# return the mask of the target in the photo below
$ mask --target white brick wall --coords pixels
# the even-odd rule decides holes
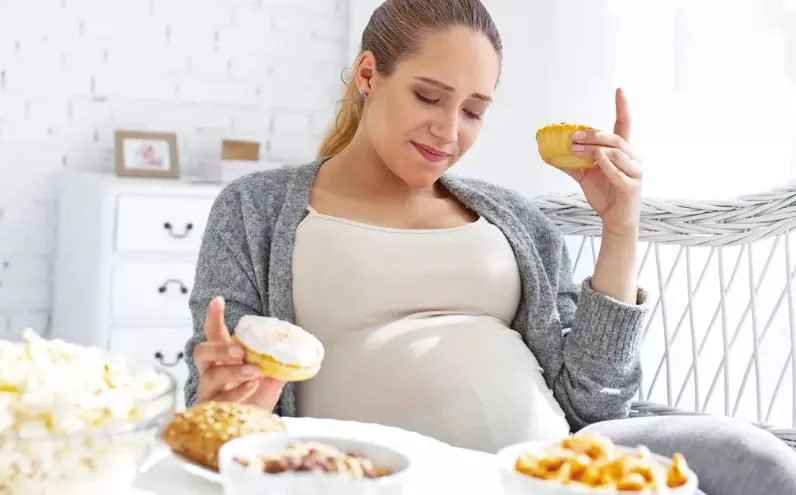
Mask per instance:
[[[346,50],[348,34],[348,0],[0,0],[0,335],[16,336],[27,325],[44,330],[48,324],[51,292],[51,263],[57,206],[55,180],[61,169],[113,171],[112,135],[115,127],[177,132],[183,171],[200,174],[207,159],[219,156],[221,138],[261,139],[267,160],[296,162],[310,159],[338,97],[341,71],[348,63]]]

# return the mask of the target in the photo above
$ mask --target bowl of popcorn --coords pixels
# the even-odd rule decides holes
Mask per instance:
[[[41,337],[31,330],[24,330],[22,342],[0,340],[0,494],[67,495],[122,492],[131,487],[141,467],[157,444],[159,431],[176,409],[176,383],[173,377],[164,371],[127,362],[123,356],[112,355],[98,348],[83,347],[56,339],[50,340]]]
[[[618,495],[695,495],[699,481],[681,454],[674,454],[670,459],[653,453],[643,446],[632,448],[614,445],[609,439],[593,433],[582,433],[570,436],[554,443],[530,442],[509,446],[498,452],[497,457],[502,485],[507,495],[516,495],[532,493],[539,495],[587,495],[591,494]]]
[[[303,435],[284,433],[262,433],[238,438],[223,445],[219,453],[219,465],[226,495],[259,495],[266,493],[277,495],[287,494],[294,495],[400,495],[409,493],[408,481],[413,464],[408,455],[386,446],[352,438],[318,435]]]

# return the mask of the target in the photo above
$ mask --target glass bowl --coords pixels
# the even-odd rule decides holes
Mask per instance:
[[[132,405],[133,413],[121,424],[96,427],[66,434],[50,433],[46,430],[8,433],[0,433],[0,495],[83,495],[124,493],[130,489],[143,464],[157,445],[161,430],[175,412],[177,383],[172,374],[157,366],[129,363],[127,367],[132,373],[150,368],[163,377],[163,385],[148,398],[128,401],[124,407]],[[4,419],[2,397],[0,393],[0,422]],[[108,413],[106,409],[96,412],[100,415]],[[69,420],[58,417],[59,422]],[[58,416],[56,409],[51,417]]]

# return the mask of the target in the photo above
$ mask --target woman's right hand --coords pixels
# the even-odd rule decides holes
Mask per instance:
[[[239,346],[232,343],[230,333],[224,322],[225,300],[221,297],[216,297],[209,303],[205,317],[204,330],[207,341],[198,344],[194,351],[193,357],[198,369],[199,379],[197,390],[197,403],[213,400],[220,401],[232,401],[256,405],[273,411],[281,394],[284,383],[262,375],[257,367],[244,363],[244,350]]]

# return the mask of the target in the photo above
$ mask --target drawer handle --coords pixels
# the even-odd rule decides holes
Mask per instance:
[[[175,279],[168,279],[158,288],[158,292],[162,294],[166,292],[170,284],[175,284],[179,286],[179,289],[182,294],[188,294],[188,289],[184,283],[179,280]]]
[[[169,363],[165,363],[163,354],[159,351],[154,353],[154,357],[158,360],[161,365],[165,367],[173,367],[177,365],[181,362],[184,357],[184,352],[179,352],[176,357],[176,358],[173,362]]]
[[[188,223],[185,225],[184,232],[180,233],[175,233],[172,224],[166,221],[163,226],[163,227],[168,233],[172,238],[178,239],[182,239],[188,236],[193,228],[193,223]]]

